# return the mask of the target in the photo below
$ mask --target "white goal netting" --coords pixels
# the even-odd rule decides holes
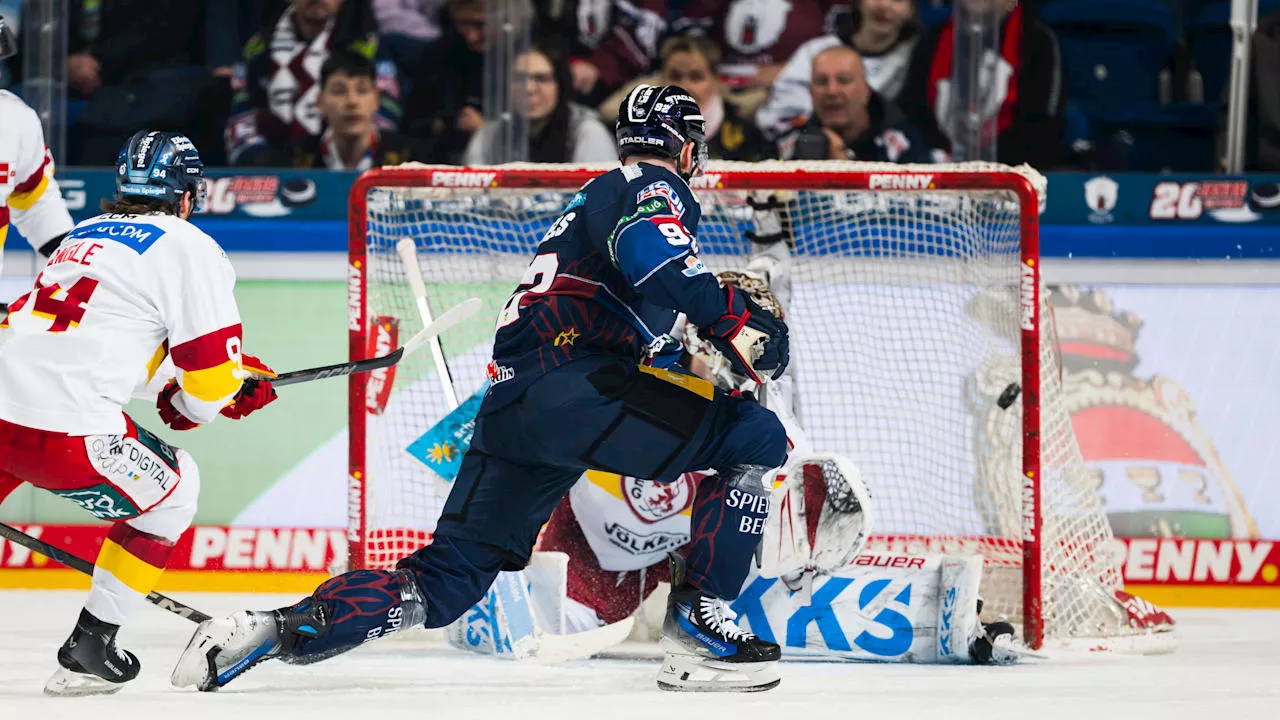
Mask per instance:
[[[715,271],[745,266],[753,217],[747,191],[774,195],[785,203],[795,244],[791,302],[787,309],[800,418],[816,449],[844,453],[860,466],[877,502],[877,547],[984,554],[986,613],[1042,623],[1050,637],[1114,635],[1123,629],[1110,591],[1121,584],[1110,554],[1112,537],[1094,486],[1085,471],[1066,412],[1045,303],[1031,313],[1038,273],[1034,187],[1042,195],[1044,179],[1026,168],[1017,171],[1032,182],[1022,184],[1003,166],[874,166],[853,163],[715,164],[697,189],[704,213],[696,231],[706,263]],[[435,313],[475,295],[486,303],[478,317],[443,336],[443,348],[460,399],[468,396],[484,382],[497,312],[516,286],[540,239],[589,173],[553,165],[464,170],[421,167],[381,170],[356,187],[366,207],[352,242],[353,351],[369,353],[376,323],[396,325],[401,343],[422,327],[395,244],[413,238]],[[432,529],[449,486],[405,449],[449,411],[430,353],[420,352],[398,365],[384,409],[375,397],[385,378],[352,399],[353,500],[362,512],[352,529],[357,564],[385,566],[420,546]],[[1024,485],[1040,489],[1039,590],[1024,608],[1024,539],[1035,525],[1025,514]],[[1004,409],[1000,395],[1022,386],[1024,367],[1039,376],[1039,392],[1022,392]],[[1024,484],[1023,434],[1031,432],[1040,456]],[[1024,361],[1021,349],[1027,322],[1039,332],[1039,351]],[[1040,425],[1023,423],[1038,410]]]

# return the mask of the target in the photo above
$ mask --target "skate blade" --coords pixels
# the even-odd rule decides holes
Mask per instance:
[[[661,690],[681,692],[759,692],[779,686],[781,679],[777,661],[752,663],[730,663],[717,661],[699,656],[667,653],[657,677],[657,685]]]
[[[76,672],[65,668],[59,668],[44,685],[44,694],[48,696],[61,697],[73,697],[114,694],[123,688],[124,683],[114,683],[94,675],[87,673]]]
[[[218,689],[216,667],[213,656],[233,638],[236,628],[235,620],[228,618],[205,621],[199,625],[180,657],[171,675],[171,683],[174,687],[181,688],[195,687],[202,691],[210,691]]]

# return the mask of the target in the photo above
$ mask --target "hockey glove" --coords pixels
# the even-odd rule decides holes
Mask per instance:
[[[172,380],[163,388],[157,398],[157,409],[161,420],[173,430],[183,431],[195,428],[199,425],[185,416],[173,405],[173,399],[181,389],[176,381]]]
[[[242,366],[255,376],[244,381],[239,391],[229,404],[220,411],[223,416],[233,419],[240,419],[274,401],[277,395],[270,381],[264,378],[275,377],[275,372],[254,356],[242,355]]]
[[[701,329],[699,334],[730,360],[735,372],[746,376],[758,383],[763,383],[762,373],[774,379],[781,377],[789,362],[789,343],[787,327],[781,319],[764,310],[743,291],[731,285],[725,285],[727,311],[710,326]]]

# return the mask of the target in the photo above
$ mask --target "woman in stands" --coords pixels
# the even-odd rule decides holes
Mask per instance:
[[[516,57],[512,72],[512,101],[515,109],[528,123],[528,160],[532,162],[563,163],[617,162],[618,156],[613,135],[598,119],[592,110],[571,101],[572,83],[567,57],[557,45],[538,39],[529,51]],[[496,164],[505,160],[500,143],[506,135],[504,122],[488,123],[472,137],[464,157],[464,165]]]
[[[767,142],[755,125],[741,115],[735,106],[724,101],[720,82],[713,69],[720,63],[720,53],[715,44],[702,37],[677,36],[668,39],[661,48],[662,68],[659,83],[682,86],[693,96],[704,114],[709,157],[716,160],[757,161],[776,158],[777,154],[776,146]]]
[[[773,86],[768,100],[757,113],[757,125],[770,137],[780,138],[805,121],[812,111],[810,80],[812,63],[817,54],[830,47],[843,44],[853,48],[861,55],[870,88],[881,97],[894,102],[903,86],[916,42],[919,23],[919,8],[916,0],[855,0],[852,13],[837,20],[834,33],[813,39],[800,46],[787,62]]]

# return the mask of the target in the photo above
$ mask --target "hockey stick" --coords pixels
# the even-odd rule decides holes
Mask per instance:
[[[412,238],[405,238],[397,243],[397,250],[405,270],[421,318],[425,327],[430,326],[433,322],[424,279],[418,261],[416,243]],[[447,365],[438,336],[431,338],[429,342],[433,360],[437,368],[440,382],[450,410],[457,408],[459,404],[450,371]]]
[[[4,523],[0,523],[0,535],[15,543],[47,557],[73,570],[92,576],[95,568],[95,564],[20,531]],[[166,596],[152,591],[146,596],[146,600],[163,609],[197,623],[211,619],[211,616]]]
[[[276,376],[263,378],[277,387],[333,377],[347,376],[356,373],[368,372],[397,364],[403,357],[413,353],[445,331],[466,320],[479,311],[483,302],[478,298],[470,298],[451,308],[413,337],[404,345],[385,355],[374,358],[288,372]]]

